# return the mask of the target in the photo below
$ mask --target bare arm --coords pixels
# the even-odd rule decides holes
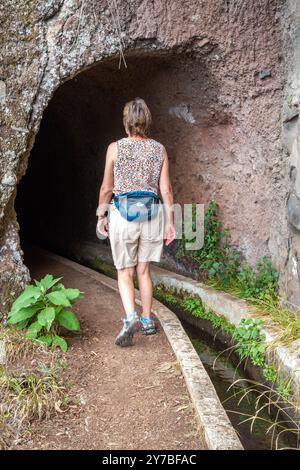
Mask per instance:
[[[114,164],[117,154],[117,143],[113,142],[108,146],[106,156],[105,168],[102,183],[100,187],[99,194],[99,200],[97,209],[96,214],[98,216],[97,229],[102,235],[107,236],[108,234],[108,225],[107,220],[105,214],[108,209],[108,206],[110,202],[113,191],[114,183],[114,179],[113,172]]]
[[[174,229],[174,224],[173,201],[173,191],[170,178],[169,169],[169,161],[166,149],[164,147],[163,154],[163,162],[160,177],[159,186],[162,199],[164,204],[166,220],[167,229],[166,238],[166,243],[167,245],[172,242],[175,236]]]
[[[114,182],[113,172],[114,162],[116,157],[117,149],[117,145],[115,141],[108,146],[106,156],[106,160],[104,174],[102,183],[100,187],[99,196],[98,208],[97,213],[98,217],[103,217],[107,208],[107,206],[110,202],[113,190]]]

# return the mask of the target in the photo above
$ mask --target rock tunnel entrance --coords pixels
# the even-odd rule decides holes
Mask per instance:
[[[248,8],[239,0],[228,2],[172,2],[172,8],[165,2],[119,2],[120,30],[114,26],[114,13],[105,5],[85,1],[83,9],[75,2],[49,2],[37,9],[24,2],[16,12],[29,25],[23,31],[7,18],[7,30],[3,37],[3,55],[0,85],[0,101],[3,117],[1,125],[0,256],[0,314],[5,316],[13,297],[30,279],[20,251],[18,221],[21,227],[22,245],[26,238],[64,253],[74,239],[85,238],[94,239],[95,207],[106,145],[112,140],[122,136],[121,110],[125,101],[139,94],[148,101],[154,120],[152,136],[165,144],[169,152],[175,197],[177,202],[196,201],[206,204],[213,199],[219,203],[219,217],[232,236],[232,245],[237,246],[253,266],[262,255],[272,256],[280,275],[280,289],[294,303],[300,303],[297,222],[299,185],[296,178],[298,113],[297,76],[293,58],[297,39],[295,9],[280,0],[255,2]],[[129,68],[118,69],[120,47],[124,52]]]
[[[58,88],[44,113],[43,119],[30,156],[27,171],[19,184],[15,203],[21,238],[65,255],[69,254],[70,247],[80,240],[97,241],[95,231],[97,198],[103,172],[107,145],[114,140],[126,136],[122,122],[122,109],[126,101],[138,96],[144,97],[153,115],[152,137],[163,142],[168,150],[176,200],[180,202],[201,201],[209,185],[209,180],[205,183],[204,175],[208,164],[214,161],[214,152],[220,144],[224,148],[230,126],[229,117],[218,105],[217,86],[202,62],[189,57],[163,55],[158,57],[141,56],[127,58],[127,68],[118,69],[117,60],[110,60],[91,67],[63,84]]]

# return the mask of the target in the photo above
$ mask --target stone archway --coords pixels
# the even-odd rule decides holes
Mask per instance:
[[[22,234],[27,239],[69,256],[72,248],[79,241],[97,241],[95,234],[95,215],[99,186],[103,174],[106,148],[110,142],[125,135],[122,123],[122,108],[125,102],[136,96],[142,96],[150,107],[153,117],[151,136],[163,142],[168,150],[175,195],[175,199],[181,203],[193,201],[205,200],[205,188],[202,182],[207,179],[207,168],[197,169],[200,153],[210,155],[215,164],[215,173],[221,172],[223,164],[217,165],[215,155],[219,149],[228,147],[232,124],[230,115],[217,103],[218,85],[210,75],[203,61],[185,54],[163,53],[143,53],[127,55],[127,69],[118,70],[117,59],[105,60],[83,71],[64,83],[57,89],[45,111],[30,157],[26,173],[19,184],[15,207]],[[229,154],[224,154],[224,158],[230,158]]]
[[[285,66],[281,57],[284,43],[284,17],[287,13],[281,0],[254,2],[250,7],[240,0],[201,2],[196,1],[146,2],[139,0],[118,3],[115,11],[109,2],[86,2],[78,0],[51,0],[47,3],[33,0],[27,4],[17,5],[13,12],[8,4],[6,30],[1,40],[4,44],[1,77],[0,97],[3,115],[0,215],[1,313],[5,314],[14,295],[29,279],[29,274],[23,262],[18,233],[19,228],[14,207],[18,183],[26,172],[31,151],[32,162],[39,160],[37,149],[44,131],[44,125],[57,111],[63,100],[70,99],[68,107],[80,103],[88,110],[89,106],[88,92],[78,95],[90,82],[96,94],[97,83],[107,90],[110,77],[115,85],[116,109],[130,92],[130,73],[136,86],[143,75],[145,83],[134,87],[134,96],[141,90],[149,98],[156,116],[154,135],[165,142],[172,160],[174,185],[178,200],[205,202],[213,198],[219,201],[223,222],[232,232],[233,242],[240,247],[250,262],[265,254],[270,254],[283,276],[288,253],[288,231],[285,203],[289,185],[281,142],[281,122],[279,118],[282,109]],[[89,155],[103,155],[106,138],[99,142],[93,138]],[[125,53],[129,67],[117,69],[120,45]],[[107,126],[107,139],[115,138],[121,128],[115,125],[111,131]],[[127,77],[126,92],[119,92],[122,74]],[[106,110],[111,109],[113,119],[117,120],[117,111],[105,104]],[[90,135],[96,132],[95,122],[89,122]],[[94,101],[91,105],[96,120],[97,115]],[[96,175],[91,176],[95,188]],[[106,77],[100,80],[101,70]],[[79,168],[83,160],[78,157]],[[87,214],[95,211],[90,207]]]

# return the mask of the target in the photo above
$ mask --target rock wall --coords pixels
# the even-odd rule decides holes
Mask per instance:
[[[286,67],[286,78],[285,93],[283,102],[282,123],[282,130],[283,150],[288,166],[287,171],[289,178],[287,187],[288,193],[287,204],[287,208],[289,227],[287,242],[288,249],[285,264],[281,266],[281,270],[284,271],[284,281],[282,288],[287,305],[299,312],[300,302],[300,292],[299,288],[300,278],[300,167],[300,143],[299,136],[300,130],[299,117],[300,95],[300,3],[296,0],[290,0],[287,4],[287,14],[286,21],[287,27],[285,33],[285,45],[286,55],[285,59]]]
[[[232,242],[240,248],[251,264],[264,254],[270,255],[279,270],[282,296],[295,304],[300,293],[298,280],[295,276],[298,214],[297,164],[288,164],[291,142],[296,146],[297,122],[297,85],[293,55],[297,47],[298,16],[295,0],[257,0],[250,2],[239,0],[153,0],[108,1],[84,0],[32,0],[27,2],[4,0],[0,7],[0,99],[1,121],[0,208],[0,312],[5,314],[13,297],[29,279],[30,275],[23,263],[18,231],[19,227],[15,207],[17,185],[26,172],[30,153],[43,159],[43,152],[37,152],[38,140],[36,136],[52,109],[59,114],[59,105],[69,98],[64,109],[71,110],[62,124],[73,137],[72,146],[76,139],[72,110],[78,109],[78,105],[92,96],[95,118],[97,93],[101,104],[109,91],[113,103],[120,105],[126,100],[143,93],[155,115],[154,136],[165,143],[170,156],[174,189],[177,201],[206,203],[213,198],[219,202],[222,222],[232,232]],[[106,125],[100,140],[93,138],[94,147],[89,156],[92,165],[99,164],[109,139],[118,137],[122,125],[114,120],[113,131]],[[78,150],[79,172],[82,168],[82,151]],[[85,89],[85,84],[91,84],[94,94]],[[87,122],[83,114],[80,126]],[[286,118],[286,112],[296,115]],[[289,217],[286,206],[289,197]],[[111,114],[116,120],[117,111]],[[293,98],[289,97],[291,87]]]

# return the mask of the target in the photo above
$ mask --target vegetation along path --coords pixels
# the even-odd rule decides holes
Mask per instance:
[[[62,282],[68,287],[75,287],[84,292],[84,297],[77,302],[73,309],[81,321],[81,331],[68,336],[69,348],[65,356],[67,362],[66,375],[72,394],[78,397],[80,406],[70,410],[38,425],[38,432],[33,433],[29,439],[17,447],[21,448],[62,449],[196,449],[203,448],[194,413],[183,378],[177,366],[174,354],[161,327],[156,335],[145,337],[140,333],[136,334],[134,347],[122,348],[115,346],[114,339],[120,328],[123,312],[121,302],[117,294],[94,279],[54,260],[46,254],[30,252],[25,258],[33,279],[39,279],[49,272],[56,277],[64,276]]]

